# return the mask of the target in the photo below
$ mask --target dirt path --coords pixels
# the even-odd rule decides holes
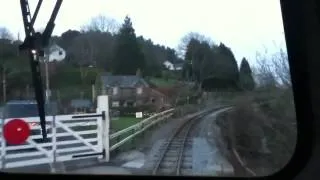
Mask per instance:
[[[220,135],[220,130],[215,124],[216,118],[217,120],[217,115],[228,110],[225,108],[211,114],[204,119],[199,125],[199,137],[204,140],[206,144],[210,149],[211,151],[207,154],[207,158],[211,160],[212,161],[211,168],[214,171],[218,173],[214,174],[218,176],[228,175],[232,175],[233,173],[233,167],[231,164],[220,150],[219,145],[221,144],[222,140],[221,133]]]

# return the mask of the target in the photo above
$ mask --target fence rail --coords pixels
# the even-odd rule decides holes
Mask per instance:
[[[110,143],[112,139],[115,139],[130,132],[131,132],[129,135],[120,140],[119,140],[114,144],[110,146],[109,150],[110,152],[118,148],[125,143],[129,141],[138,135],[142,133],[151,127],[159,123],[160,122],[169,118],[174,114],[175,109],[173,108],[168,110],[167,110],[154,115],[141,121],[141,122],[135,124],[127,128],[114,133],[110,135],[109,134]],[[212,110],[221,108],[226,107],[230,107],[228,106],[216,106],[218,107],[207,108],[196,113],[187,115],[185,118],[189,119],[198,116],[198,115],[203,113],[212,111]]]
[[[109,151],[112,151],[116,149],[122,145],[138,135],[139,134],[145,131],[154,125],[164,120],[169,118],[173,115],[174,109],[170,109],[165,111],[164,111],[147,118],[138,123],[135,124],[127,128],[114,133],[110,135],[109,136],[110,141],[111,140],[119,137],[129,132],[133,132],[130,135],[117,142],[110,147]]]

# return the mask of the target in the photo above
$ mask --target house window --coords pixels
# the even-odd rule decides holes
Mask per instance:
[[[134,102],[130,101],[128,103],[127,101],[127,106],[130,107],[134,107]]]
[[[105,87],[103,85],[102,90],[102,95],[106,95],[107,92],[105,91],[107,91]]]
[[[144,104],[142,100],[137,100],[136,103],[137,106],[140,106]]]
[[[112,107],[119,107],[120,104],[119,101],[113,101],[112,103]]]
[[[138,95],[142,94],[143,89],[141,88],[143,87],[138,87],[137,90],[137,94],[140,94]]]
[[[151,102],[154,103],[155,103],[155,98],[151,98]]]
[[[122,90],[122,95],[126,97],[131,96],[132,96],[132,95],[134,92],[135,91],[130,88],[125,88],[123,89]]]
[[[113,95],[117,95],[118,93],[118,87],[113,87]]]
[[[108,95],[112,95],[113,93],[113,89],[111,88],[109,88],[106,90],[107,94]]]
[[[122,105],[123,107],[127,107],[128,105],[126,101],[124,101]]]

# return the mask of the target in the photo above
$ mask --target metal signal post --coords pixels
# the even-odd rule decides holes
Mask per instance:
[[[32,78],[35,91],[36,100],[38,105],[38,109],[40,120],[40,124],[42,131],[43,139],[47,138],[46,126],[45,115],[45,107],[44,92],[43,90],[41,76],[39,59],[44,56],[44,48],[48,46],[55,24],[54,22],[62,3],[62,0],[57,0],[54,8],[50,18],[43,33],[35,32],[33,25],[34,25],[37,16],[41,6],[43,0],[39,0],[33,16],[31,18],[31,14],[29,6],[28,0],[20,0],[21,11],[22,13],[23,21],[25,32],[25,39],[23,43],[19,47],[20,50],[27,50],[30,58],[30,63],[32,74]]]

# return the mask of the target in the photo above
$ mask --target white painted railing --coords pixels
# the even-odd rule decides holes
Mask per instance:
[[[173,115],[174,109],[170,109],[165,111],[164,111],[147,118],[138,123],[135,124],[127,128],[114,133],[109,136],[110,141],[113,139],[115,139],[129,132],[133,132],[131,134],[121,140],[119,140],[114,144],[110,146],[109,150],[110,152],[114,150],[130,140],[138,135],[151,127],[156,124],[165,120],[169,118]]]

